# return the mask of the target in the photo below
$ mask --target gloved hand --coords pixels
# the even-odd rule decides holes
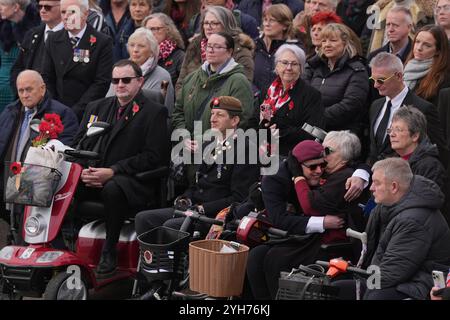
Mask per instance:
[[[191,199],[182,196],[178,196],[174,201],[174,209],[182,211],[185,211],[192,207],[192,203]]]
[[[292,153],[293,152],[289,152],[287,159],[287,166],[290,173],[293,178],[300,176],[303,176],[303,173],[301,165]]]

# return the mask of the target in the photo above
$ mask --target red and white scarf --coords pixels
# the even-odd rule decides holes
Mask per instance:
[[[296,82],[293,82],[285,91],[281,80],[278,76],[273,82],[269,88],[267,92],[267,96],[263,103],[265,105],[270,105],[273,115],[280,108],[285,104],[289,102],[289,110],[292,110],[294,107],[294,103],[289,95],[289,91],[295,86]]]
[[[164,60],[168,58],[173,51],[177,48],[177,43],[170,39],[166,39],[159,44],[159,59],[160,59]]]
[[[208,40],[207,38],[203,38],[201,41],[201,56],[202,64],[206,59],[206,48]]]

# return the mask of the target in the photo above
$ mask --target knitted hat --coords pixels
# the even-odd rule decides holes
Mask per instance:
[[[296,145],[292,151],[292,153],[299,162],[302,163],[308,160],[317,159],[322,158],[324,149],[322,145],[320,143],[313,140],[304,140]]]
[[[210,103],[210,108],[213,109],[221,109],[226,110],[230,112],[237,113],[241,113],[242,111],[242,106],[241,102],[237,99],[233,97],[229,96],[220,96],[212,99]]]

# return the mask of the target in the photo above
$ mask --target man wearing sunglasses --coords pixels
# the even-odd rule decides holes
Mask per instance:
[[[395,155],[388,136],[387,129],[391,127],[393,114],[403,105],[410,105],[415,107],[421,111],[425,116],[427,121],[427,134],[433,144],[437,145],[441,162],[447,167],[448,149],[436,106],[419,97],[406,86],[403,80],[403,65],[400,59],[396,56],[390,53],[382,52],[373,58],[370,64],[371,70],[371,78],[374,82],[374,86],[383,98],[375,100],[370,107],[369,118],[370,149],[366,164],[371,167],[376,161]],[[347,185],[348,191],[345,197],[349,201],[359,196],[363,189],[367,187],[370,176],[370,169],[367,167],[355,171],[352,178],[348,181]]]
[[[21,49],[14,65],[11,70],[11,84],[14,90],[16,91],[15,85],[18,74],[25,69],[30,69],[42,73],[44,65],[45,49],[45,42],[47,39],[49,33],[58,31],[64,28],[61,18],[60,7],[60,0],[42,0],[38,2],[38,8],[41,19],[43,23],[27,31],[21,44]]]
[[[89,167],[83,170],[81,176],[82,183],[77,191],[77,200],[93,200],[102,202],[105,208],[106,216],[106,237],[97,271],[98,276],[106,277],[115,271],[117,264],[116,246],[124,220],[128,216],[132,216],[142,209],[156,203],[148,203],[155,200],[154,190],[156,186],[149,182],[136,179],[136,174],[168,165],[170,143],[167,127],[167,108],[160,104],[149,100],[142,92],[141,88],[144,81],[141,68],[135,63],[130,60],[120,60],[113,66],[112,79],[115,96],[100,99],[89,103],[74,142],[75,147],[81,142],[80,149],[84,150],[97,151],[102,157],[95,166]],[[103,121],[112,125],[104,135],[81,140],[90,124],[96,121]]]
[[[53,98],[72,108],[80,121],[87,104],[92,101],[102,98],[106,95],[111,81],[112,53],[112,39],[87,24],[89,5],[88,0],[61,0],[59,8],[64,29],[50,34],[45,42],[46,51],[44,60],[43,77]]]

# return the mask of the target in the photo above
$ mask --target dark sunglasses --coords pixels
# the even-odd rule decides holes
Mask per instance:
[[[304,163],[302,163],[302,165],[313,171],[315,171],[319,166],[322,170],[325,169],[328,163],[325,161],[321,163],[308,165]]]
[[[327,156],[336,151],[330,147],[325,147],[324,150],[324,152],[323,152],[325,156]]]
[[[111,82],[113,83],[111,84],[119,84],[120,80],[121,81],[125,84],[129,84],[130,83],[132,79],[137,78],[139,77],[135,76],[134,77],[130,77],[116,78],[112,78]]]
[[[53,7],[60,6],[58,5],[53,5],[55,6],[47,5],[38,5],[38,7],[39,11],[43,9],[46,11],[51,11]]]

